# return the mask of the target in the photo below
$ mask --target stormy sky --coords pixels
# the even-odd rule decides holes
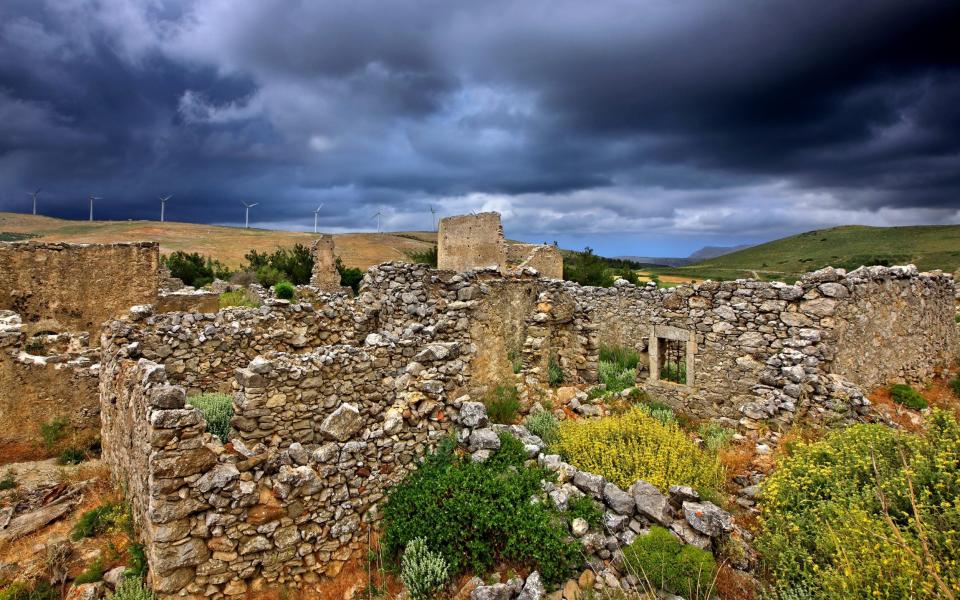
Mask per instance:
[[[566,247],[592,246],[603,254],[684,255],[700,246],[762,241],[805,230],[851,223],[878,225],[960,223],[960,4],[954,0],[821,0],[437,1],[212,0],[3,0],[0,4],[0,210],[29,211],[27,191],[42,186],[41,213],[66,218],[85,218],[87,194],[98,195],[97,218],[159,218],[158,195],[174,194],[166,213],[171,220],[242,225],[242,201],[261,203],[251,214],[256,226],[308,230],[317,204],[326,231],[371,230],[379,209],[389,230],[428,229],[431,204],[444,215],[480,210],[500,210],[508,236],[529,241],[559,241]]]

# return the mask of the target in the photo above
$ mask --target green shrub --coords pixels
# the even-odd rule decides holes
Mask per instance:
[[[515,349],[509,351],[507,356],[511,364],[511,369],[514,374],[519,374],[522,370],[523,366],[522,353]]]
[[[45,445],[48,450],[52,450],[56,443],[62,439],[66,434],[66,429],[68,422],[66,418],[62,417],[56,417],[42,424],[40,428],[41,437]]]
[[[624,369],[619,363],[602,361],[598,364],[598,377],[600,381],[604,386],[604,393],[617,393],[636,385],[636,370],[633,368]]]
[[[256,271],[257,279],[260,284],[261,285],[268,288],[276,285],[285,279],[285,274],[274,267],[269,265],[260,266]]]
[[[956,397],[960,398],[960,375],[951,380],[949,384],[952,392]]]
[[[220,262],[204,256],[198,253],[188,253],[181,251],[177,251],[161,257],[161,261],[170,270],[172,277],[179,278],[186,285],[198,288],[210,283],[216,278],[226,280],[231,277],[232,272]]]
[[[124,577],[131,578],[143,579],[147,573],[148,565],[143,544],[136,542],[130,542],[126,548],[127,560],[127,568],[124,572]]]
[[[936,410],[927,419],[927,430],[921,435],[898,432],[882,425],[857,425],[833,432],[819,442],[795,445],[762,487],[760,507],[763,527],[756,540],[766,572],[785,589],[811,588],[817,598],[865,599],[870,598],[941,598],[960,593],[960,466],[960,426],[952,415]]]
[[[524,422],[524,426],[532,433],[540,437],[543,442],[549,446],[557,440],[558,422],[554,415],[546,411],[528,415]]]
[[[13,471],[8,469],[6,473],[2,479],[0,479],[0,491],[16,488],[18,484],[16,480],[15,475]]]
[[[555,583],[566,577],[578,561],[577,543],[567,540],[567,528],[561,516],[545,502],[531,503],[530,497],[541,494],[541,479],[553,480],[556,476],[544,469],[525,466],[526,453],[516,454],[518,443],[502,444],[500,449],[485,463],[473,462],[469,457],[459,458],[455,452],[455,440],[447,438],[432,455],[428,456],[421,466],[398,485],[391,489],[383,508],[384,525],[382,546],[389,556],[397,558],[413,539],[424,538],[428,546],[443,556],[449,565],[451,576],[469,569],[476,573],[485,573],[501,560],[538,569],[547,581]]]
[[[411,600],[430,600],[442,589],[449,577],[448,565],[441,554],[429,550],[425,539],[419,536],[409,542],[402,555],[400,576]]]
[[[647,403],[640,403],[635,405],[638,409],[643,411],[652,418],[664,425],[679,425],[677,417],[673,410],[669,406],[659,402],[651,402]]]
[[[237,307],[256,308],[260,306],[259,299],[255,297],[252,293],[245,289],[221,293],[219,299],[219,308],[222,309],[232,307]]]
[[[134,577],[125,577],[117,587],[115,592],[107,596],[107,600],[155,600],[156,596],[147,586],[143,579]]]
[[[340,275],[340,285],[343,286],[350,287],[354,293],[357,293],[364,274],[360,269],[356,268],[347,267],[343,265],[341,258],[337,255],[335,263],[337,270]]]
[[[223,443],[227,443],[230,430],[230,421],[233,415],[232,395],[216,393],[208,393],[189,397],[186,403],[199,409],[206,420],[208,432],[218,437]]]
[[[598,528],[602,524],[603,510],[601,506],[591,498],[585,495],[579,496],[568,501],[568,509],[567,514],[571,522],[577,518],[583,518],[592,527]]]
[[[419,251],[408,251],[407,254],[413,263],[426,264],[436,268],[438,265],[438,246],[434,245],[429,248],[430,249]]]
[[[702,493],[719,489],[724,477],[724,470],[717,457],[709,455],[695,445],[675,421],[663,423],[652,417],[645,407],[637,406],[622,415],[588,420],[564,420],[559,425],[559,438],[555,447],[564,458],[579,469],[602,475],[625,490],[640,478],[665,491],[672,485],[690,485]]]
[[[94,583],[103,580],[104,570],[102,559],[97,558],[82,572],[74,579],[74,584]]]
[[[60,595],[57,589],[51,586],[47,580],[39,580],[33,583],[20,581],[12,583],[4,587],[0,587],[0,600],[57,600]]]
[[[493,423],[504,424],[510,424],[515,423],[520,406],[520,402],[519,393],[515,386],[502,384],[497,386],[484,397],[484,403],[487,409],[488,416]]]
[[[57,458],[56,462],[60,465],[75,465],[83,462],[87,458],[86,454],[83,450],[73,446],[70,446],[62,451]]]
[[[707,550],[699,549],[691,545],[682,544],[674,535],[662,527],[653,526],[646,535],[641,535],[623,550],[624,561],[631,573],[656,588],[665,590],[692,599],[706,599],[712,596],[716,573],[716,565],[713,555]]]
[[[621,346],[615,346],[601,345],[599,351],[599,359],[601,362],[612,363],[618,366],[620,370],[634,369],[638,366],[640,358],[639,353],[633,348]]]
[[[565,379],[564,373],[556,357],[550,357],[548,364],[548,382],[550,386],[558,386],[564,383]]]
[[[282,281],[275,285],[274,291],[277,298],[288,300],[293,300],[295,295],[295,288],[290,282]]]
[[[128,508],[123,504],[107,502],[82,514],[80,518],[71,530],[71,538],[76,541],[83,538],[96,537],[111,531],[124,531],[128,533],[132,532],[132,520]]]
[[[699,429],[699,433],[703,441],[703,445],[709,452],[716,452],[728,445],[733,438],[735,432],[716,423],[712,422],[708,422],[701,425]]]
[[[898,384],[891,387],[890,391],[893,401],[910,409],[919,410],[927,408],[928,404],[921,394],[908,385],[902,384]]]

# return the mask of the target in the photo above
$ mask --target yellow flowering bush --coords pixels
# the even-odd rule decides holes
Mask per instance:
[[[621,415],[592,420],[567,420],[559,423],[558,440],[554,447],[565,459],[579,469],[602,475],[608,480],[625,489],[641,478],[664,491],[671,485],[688,485],[703,492],[719,490],[724,478],[724,470],[717,457],[708,455],[695,445],[675,421],[659,421],[641,407],[636,407]]]
[[[756,541],[767,572],[779,589],[801,588],[814,590],[818,598],[940,598],[960,594],[960,426],[954,416],[935,410],[923,435],[899,432],[882,425],[859,425],[833,432],[821,441],[796,446],[768,479],[761,492],[762,530]]]

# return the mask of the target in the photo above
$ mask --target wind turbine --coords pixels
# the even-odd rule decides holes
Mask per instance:
[[[435,230],[437,229],[436,222],[436,212],[432,204],[431,205],[430,203],[429,208],[431,214],[433,229]]]
[[[89,221],[93,223],[94,217],[94,200],[101,200],[104,198],[94,196],[93,194],[90,194],[88,198],[89,200]]]
[[[377,210],[379,211],[372,216],[377,218],[377,234],[381,233],[381,225],[380,227],[382,211]]]
[[[321,203],[314,212],[314,233],[317,234],[318,232],[318,216],[320,211],[324,204],[322,203]]]
[[[240,201],[245,207],[245,229],[249,229],[249,209],[256,206],[260,203],[247,204],[246,202]]]
[[[33,210],[32,214],[35,215],[37,214],[37,199],[39,195],[43,188],[39,188],[33,192],[27,192],[26,195],[31,196],[33,200]]]
[[[161,216],[160,221],[161,223],[165,221],[165,205],[167,201],[171,199],[174,195],[169,195],[165,197],[158,197],[161,203]]]

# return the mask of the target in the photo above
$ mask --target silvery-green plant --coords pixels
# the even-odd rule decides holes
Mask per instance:
[[[442,555],[429,549],[424,538],[419,537],[410,541],[404,550],[401,560],[401,578],[407,590],[411,600],[429,600],[446,584],[449,574],[448,564]]]

